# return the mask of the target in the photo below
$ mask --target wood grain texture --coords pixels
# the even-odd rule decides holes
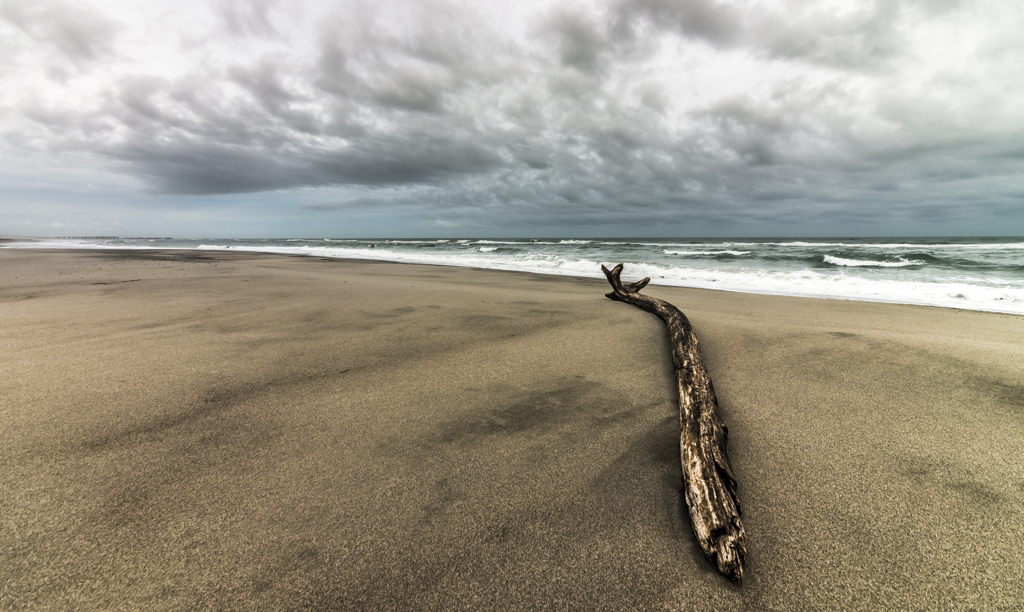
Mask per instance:
[[[623,284],[620,277],[624,264],[619,264],[613,270],[601,267],[613,289],[606,297],[627,303],[659,316],[666,324],[670,338],[672,360],[676,376],[680,403],[680,447],[684,497],[694,533],[704,553],[722,574],[737,582],[741,580],[746,551],[744,530],[740,517],[741,511],[736,492],[737,483],[729,464],[727,453],[727,430],[718,413],[717,402],[711,378],[702,360],[697,338],[687,317],[677,308],[664,300],[640,294],[640,290],[650,281],[649,277],[635,283]]]

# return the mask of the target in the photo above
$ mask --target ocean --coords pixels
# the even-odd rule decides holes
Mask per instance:
[[[209,239],[187,240],[160,238],[44,239],[12,246],[77,248],[233,250],[483,268],[602,278],[601,264],[625,263],[624,281],[650,276],[652,284],[693,287],[752,293],[914,304],[1024,315],[1024,237],[944,238],[712,239],[682,238],[584,239],[264,239]]]

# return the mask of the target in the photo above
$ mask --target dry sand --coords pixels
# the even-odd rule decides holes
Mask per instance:
[[[778,297],[661,287],[644,290],[679,305],[695,325],[731,433],[730,450],[749,539],[745,582],[739,587],[718,576],[699,552],[680,504],[676,406],[663,324],[651,314],[604,298],[605,281],[479,270],[232,253],[133,251],[78,252],[0,249],[0,608],[80,610],[540,610],[1020,610],[1024,595],[1024,317],[913,306]]]

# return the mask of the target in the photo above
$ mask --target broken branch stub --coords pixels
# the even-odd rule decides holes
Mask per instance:
[[[718,415],[717,402],[711,379],[702,360],[696,336],[686,316],[678,308],[663,300],[638,293],[651,279],[625,284],[619,279],[624,265],[620,264],[610,271],[602,264],[602,269],[614,290],[605,297],[630,304],[660,317],[666,324],[670,338],[672,360],[676,376],[680,403],[680,447],[684,497],[694,533],[706,557],[717,566],[719,572],[735,581],[741,580],[746,549],[744,529],[740,519],[741,511],[736,492],[736,481],[729,465],[727,453],[727,429]]]

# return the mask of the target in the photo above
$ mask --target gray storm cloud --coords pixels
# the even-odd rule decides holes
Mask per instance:
[[[31,9],[10,0],[0,5],[8,88],[20,77],[21,92],[4,94],[1,142],[6,156],[37,156],[89,164],[139,179],[151,193],[200,196],[312,189],[344,189],[349,195],[307,205],[311,216],[322,210],[405,204],[432,216],[455,214],[469,221],[657,225],[681,217],[722,225],[741,216],[754,222],[863,222],[887,215],[969,215],[981,210],[1006,215],[1022,212],[1024,82],[1006,79],[1024,57],[1024,45],[1008,33],[1023,20],[1012,4],[880,0],[837,10],[832,3],[796,2],[738,4],[703,0],[641,0],[545,5],[513,11],[497,5],[420,2],[309,4],[296,8],[269,0],[188,5],[193,15],[160,34],[170,50],[159,70],[133,59],[131,37],[145,25],[98,5],[41,4]],[[942,36],[970,37],[970,63],[943,64]]]

